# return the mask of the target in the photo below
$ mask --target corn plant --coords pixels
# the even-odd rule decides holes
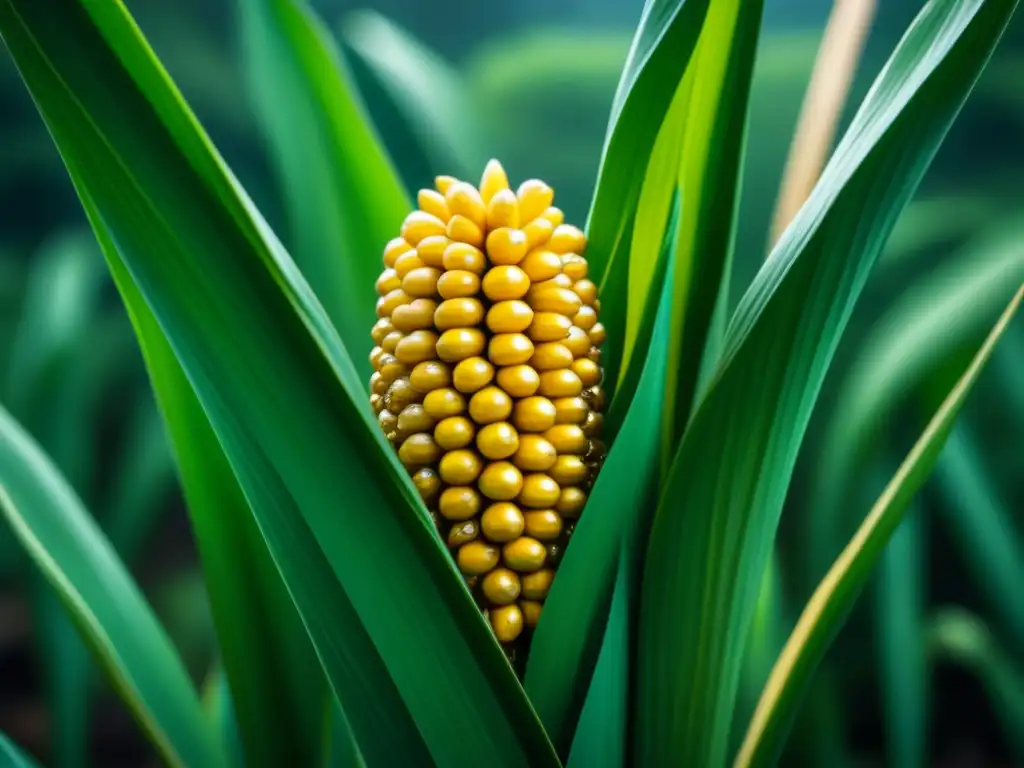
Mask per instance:
[[[733,313],[726,305],[750,80],[763,8],[757,0],[651,0],[646,4],[615,95],[589,217],[579,229],[559,229],[552,190],[537,179],[512,185],[493,163],[479,181],[441,178],[411,204],[321,24],[298,0],[246,0],[239,6],[269,93],[258,105],[262,126],[278,143],[278,170],[291,212],[291,253],[278,239],[213,146],[119,0],[0,0],[1,34],[59,150],[133,322],[174,451],[209,592],[223,668],[205,709],[171,643],[110,546],[52,463],[10,416],[0,412],[0,503],[9,526],[52,585],[163,760],[172,765],[480,765],[768,764],[776,759],[809,678],[936,458],[966,396],[1024,295],[1018,291],[816,591],[777,660],[738,749],[730,741],[745,653],[798,449],[835,350],[875,260],[1016,8],[1016,0],[930,0],[872,87],[803,207],[781,237]],[[550,474],[526,499],[509,463],[486,485],[462,462],[446,482],[426,400],[449,366],[469,358],[468,389],[493,372],[496,385],[463,426],[469,431],[504,422],[516,410],[574,414],[590,433],[561,440],[526,419],[516,428],[585,465],[571,506]],[[444,507],[426,503],[445,484],[516,510],[553,508],[575,523],[542,604],[494,614],[552,552],[501,552],[505,574],[480,607],[482,583],[499,556],[453,558]],[[523,289],[524,303],[502,321],[548,313],[572,359],[551,348],[559,385],[546,395],[522,394],[547,372],[522,340],[500,344],[484,313]],[[475,542],[488,543],[483,501],[454,515],[479,524]],[[477,302],[441,314],[444,285]],[[381,345],[393,332],[409,353],[404,363]],[[439,337],[453,327],[466,332],[442,348]],[[407,366],[434,363],[417,381]],[[599,426],[586,416],[606,401]],[[606,450],[592,451],[598,427]]]

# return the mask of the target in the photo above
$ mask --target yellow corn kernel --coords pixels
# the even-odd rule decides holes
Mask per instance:
[[[489,384],[494,377],[494,366],[486,359],[482,357],[472,357],[460,361],[454,368],[452,373],[454,386],[461,392],[467,394],[472,394]]]
[[[562,263],[557,254],[543,248],[533,250],[522,259],[520,266],[528,276],[533,283],[539,283],[553,278],[562,272]]]
[[[458,182],[449,186],[445,194],[445,200],[452,217],[459,216],[463,217],[471,222],[480,230],[486,229],[486,206],[478,190],[470,184],[463,182]]]
[[[486,575],[481,583],[481,590],[486,598],[494,605],[507,605],[514,602],[519,596],[521,590],[519,575],[513,571],[503,568],[495,568]]]
[[[547,551],[543,545],[535,539],[526,536],[522,536],[504,545],[502,552],[502,559],[506,566],[518,572],[530,573],[538,570],[544,565],[547,555]]]
[[[487,271],[482,280],[482,288],[486,297],[495,302],[522,298],[530,288],[530,279],[523,270],[516,266],[510,265],[504,265],[495,267]]]
[[[513,463],[522,470],[544,472],[554,466],[559,456],[554,445],[542,436],[534,434],[525,434],[520,439],[519,446],[513,458]]]
[[[459,180],[454,177],[443,175],[435,177],[435,187],[441,195],[445,195],[451,186]]]
[[[401,227],[401,236],[409,245],[414,246],[426,237],[445,234],[445,223],[438,217],[422,211],[414,211],[407,216]]]
[[[435,442],[443,449],[448,451],[460,449],[470,445],[473,441],[476,430],[475,426],[470,419],[460,416],[448,416],[439,422],[436,427],[434,433]]]
[[[487,458],[493,460],[505,459],[515,454],[519,446],[519,436],[514,427],[506,422],[500,421],[490,423],[482,427],[477,435],[476,443],[478,451]]]
[[[531,221],[545,212],[552,202],[554,197],[554,192],[547,184],[540,180],[532,179],[523,182],[517,190],[521,220],[525,222]]]
[[[386,267],[392,267],[395,261],[398,256],[413,249],[413,247],[403,237],[397,237],[388,242],[383,252],[383,262]]]
[[[523,615],[518,605],[513,603],[491,610],[490,615],[490,621],[496,638],[503,643],[510,643],[515,641],[522,632],[524,623]]]
[[[484,245],[484,234],[483,229],[472,220],[459,214],[452,216],[447,225],[446,232],[447,236],[453,241],[464,243],[480,248]]]
[[[509,501],[516,498],[522,489],[523,477],[519,470],[512,464],[506,461],[498,461],[490,464],[482,471],[478,483],[481,493],[488,498],[497,501]]]
[[[417,205],[382,251],[383,268],[375,282],[376,313],[370,333],[368,399],[379,428],[405,466],[439,533],[497,637],[512,659],[522,637],[536,627],[560,560],[607,453],[602,437],[607,394],[602,386],[601,349],[606,337],[597,285],[589,279],[584,232],[566,223],[549,185],[532,178],[513,189],[501,164],[494,159],[485,165],[478,187],[451,176],[436,176],[435,188],[418,191]]]
[[[506,173],[503,167],[499,161],[491,158],[485,166],[479,187],[481,197],[485,204],[489,204],[497,193],[509,190],[509,181]]]
[[[535,394],[539,387],[540,379],[536,370],[528,365],[520,364],[500,368],[497,373],[497,385],[514,398],[524,398]]]
[[[534,355],[534,345],[527,336],[521,333],[503,333],[492,336],[488,345],[488,356],[495,365],[502,366],[511,366],[526,363]]]
[[[491,541],[498,543],[502,543],[514,540],[523,533],[525,525],[524,516],[517,506],[508,502],[499,502],[489,506],[484,512],[481,518],[481,528],[485,536]]]
[[[421,189],[417,195],[417,203],[419,208],[423,211],[434,216],[443,222],[447,222],[451,215],[446,202],[445,196],[435,190],[429,189]]]
[[[514,265],[523,260],[527,253],[527,238],[525,233],[519,229],[507,227],[500,227],[491,231],[486,238],[486,247],[487,255],[491,263],[495,265]]]
[[[493,230],[502,227],[519,227],[521,220],[518,201],[515,194],[506,188],[495,193],[488,202],[486,215],[488,228]]]
[[[443,255],[447,248],[452,243],[446,235],[435,235],[427,237],[420,241],[416,247],[416,255],[424,265],[440,269],[443,268]]]

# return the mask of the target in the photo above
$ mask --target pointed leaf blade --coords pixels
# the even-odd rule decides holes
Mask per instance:
[[[234,709],[250,767],[312,760],[317,753],[317,735],[328,696],[316,656],[222,448],[192,388],[149,306],[123,263],[100,214],[80,179],[79,193],[132,322],[175,457],[199,553],[220,650],[234,698],[241,703]],[[131,535],[132,527],[122,513],[111,532],[119,536]]]
[[[823,444],[825,448],[812,493],[816,507],[840,509],[872,457],[873,438],[881,434],[895,408],[944,366],[950,357],[979,343],[1024,276],[1024,259],[1020,259],[1020,243],[1024,233],[1019,223],[1010,222],[989,228],[973,238],[950,259],[916,281],[874,325],[843,381]],[[816,584],[857,524],[838,514],[813,517],[807,527],[808,583]]]
[[[721,359],[679,445],[650,535],[638,653],[641,663],[636,722],[637,763],[654,764],[680,759],[695,764],[718,764],[724,760],[741,671],[743,646],[755,611],[759,583],[769,557],[799,446],[830,361],[868,274],[888,234],[989,57],[1016,6],[1015,0],[932,0],[900,44],[862,106],[808,202],[786,232],[740,304],[728,330]]]
[[[967,369],[943,402],[914,446],[859,528],[810,599],[788,640],[766,686],[736,761],[736,766],[770,765],[776,757],[789,720],[794,711],[794,703],[845,617],[900,522],[907,507],[934,467],[962,405],[1024,297],[1023,285],[1010,303]]]
[[[437,763],[500,760],[512,765],[556,765],[553,750],[502,653],[450,558],[445,554],[413,484],[379,430],[366,401],[365,383],[305,280],[212,147],[120,3],[100,4],[62,0],[59,15],[26,0],[0,2],[0,28],[17,42],[15,55],[85,200],[93,200],[123,260],[182,365],[248,500],[362,748],[409,753],[421,740]]]
[[[181,660],[135,583],[98,527],[51,462],[5,410],[0,407],[0,511],[31,558],[61,598],[96,657],[166,761],[172,766],[221,765],[224,761],[205,720],[199,700]]]
[[[749,95],[763,12],[762,0],[712,0],[691,66],[693,80],[680,156],[679,182],[685,199],[677,241],[674,281],[677,299],[674,305],[666,384],[667,398],[662,451],[667,463],[689,419],[699,392],[702,368],[712,368],[721,346],[715,331],[724,331],[724,323],[716,326],[716,312],[723,316],[728,310],[730,276],[739,196],[740,176],[746,137]]]
[[[594,194],[587,221],[587,256],[593,281],[602,288],[602,322],[607,328],[606,356],[608,360],[607,373],[611,381],[618,381],[617,361],[625,359],[627,316],[644,311],[635,306],[637,295],[641,301],[646,294],[639,288],[631,296],[628,290],[632,238],[639,237],[653,250],[637,258],[655,262],[664,232],[652,231],[653,241],[636,231],[635,221],[651,158],[697,43],[708,7],[708,0],[647,0],[614,100]],[[674,176],[655,172],[658,188],[650,192],[653,219],[664,227],[669,217],[669,204],[676,187]],[[629,310],[627,298],[634,298],[634,309]],[[671,158],[671,146],[664,148]],[[653,267],[644,274],[653,275]]]

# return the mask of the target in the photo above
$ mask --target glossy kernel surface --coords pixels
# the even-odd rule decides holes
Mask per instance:
[[[368,289],[377,296],[376,317],[367,318],[369,337],[366,355],[373,369],[366,394],[381,430],[406,468],[435,525],[499,642],[513,660],[538,623],[557,568],[605,456],[603,411],[606,403],[600,347],[605,341],[596,282],[589,276],[585,233],[565,220],[549,184],[532,178],[513,188],[501,163],[491,159],[477,184],[443,175],[416,196],[418,210],[410,212],[392,240],[382,245],[380,276]]]

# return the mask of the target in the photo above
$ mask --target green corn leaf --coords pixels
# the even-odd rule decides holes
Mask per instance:
[[[30,0],[0,2],[0,29],[49,126],[86,204],[108,228],[124,274],[130,274],[168,339],[221,444],[305,624],[368,764],[393,760],[467,764],[497,760],[509,765],[553,765],[554,752],[486,623],[437,538],[413,484],[382,436],[365,401],[365,385],[310,288],[202,133],[122,6],[65,0],[44,10]]]
[[[406,31],[382,15],[372,10],[361,10],[348,15],[341,27],[343,39],[381,85],[396,110],[404,119],[414,140],[420,145],[432,168],[445,169],[443,173],[468,179],[477,177],[489,158],[479,116],[460,72]]]
[[[787,623],[782,580],[783,576],[781,557],[777,547],[773,552],[761,582],[757,605],[757,610],[751,629],[750,643],[746,652],[751,659],[750,671],[752,676],[762,677],[761,684],[766,680],[772,665],[785,639],[783,632]]]
[[[687,41],[689,49],[693,47],[707,11],[707,2],[687,2],[683,0],[646,0],[639,24],[634,35],[613,101],[606,137],[604,157],[601,172],[624,171],[622,167],[604,168],[605,162],[613,155],[612,146],[616,144],[616,134],[622,133],[631,138],[644,134],[651,139],[655,137],[670,99],[675,92],[679,77],[662,81],[652,75],[659,69],[669,66],[669,42]],[[619,139],[624,150],[649,154],[649,149],[642,148],[641,143]],[[685,61],[675,61],[677,76],[685,72]],[[650,104],[639,98],[641,94],[660,97]],[[650,120],[644,121],[638,117],[645,112]],[[602,193],[598,188],[595,192],[595,203]],[[646,142],[649,148],[653,142]]]
[[[879,677],[888,764],[909,768],[923,768],[927,763],[928,687],[929,670],[919,646],[924,633],[927,563],[925,557],[927,527],[921,506],[911,501],[902,522],[881,554],[876,589],[876,612],[875,625],[878,641]]]
[[[600,286],[602,299],[602,321],[607,329],[606,374],[610,381],[618,381],[618,361],[625,360],[630,268],[632,239],[654,237],[643,242],[652,249],[637,258],[651,263],[634,281],[636,295],[643,298],[642,282],[653,280],[655,262],[669,213],[669,207],[676,184],[673,172],[666,175],[654,171],[658,180],[649,194],[653,220],[660,220],[661,226],[639,234],[634,224],[649,164],[683,77],[692,58],[708,6],[708,0],[647,0],[615,97],[593,199],[587,221],[587,255],[593,281]],[[671,143],[667,137],[658,149],[672,157]],[[637,325],[635,314],[631,329]]]
[[[656,488],[658,465],[658,431],[663,403],[664,356],[660,352],[665,342],[670,311],[671,279],[664,281],[647,358],[636,388],[636,395],[618,431],[572,539],[548,595],[530,647],[525,680],[526,690],[550,737],[562,755],[567,755],[590,688],[590,681],[606,642],[619,643],[621,635],[609,617],[617,583],[621,583],[623,557],[632,558],[636,553],[622,551],[627,547],[639,548],[649,521],[650,504]],[[616,621],[627,621],[632,613],[631,596],[623,593],[623,609],[615,615]],[[610,702],[606,704],[626,712],[629,702]],[[665,250],[671,255],[674,232],[669,233]],[[605,663],[613,668],[624,663],[612,658]],[[621,652],[611,649],[606,652],[617,656]]]
[[[635,762],[646,765],[680,761],[696,765],[718,765],[724,761],[746,639],[799,447],[828,366],[859,294],[897,216],[907,202],[997,42],[1016,5],[1015,0],[937,0],[926,5],[877,80],[810,197],[763,266],[732,318],[721,360],[677,450],[650,536],[640,628]]]
[[[743,736],[742,727],[752,714],[762,690],[785,640],[785,630],[789,622],[783,603],[782,578],[782,565],[779,550],[775,548],[761,582],[756,611],[744,655],[740,691],[734,713],[734,718],[730,736],[731,748],[738,748]]]
[[[105,398],[126,380],[129,367],[135,360],[131,334],[123,315],[104,311],[101,292],[109,280],[93,239],[85,232],[75,230],[53,237],[34,259],[13,356],[16,375],[11,381],[11,407],[79,494],[96,513],[101,525],[105,525],[108,511],[97,486],[95,439]],[[52,753],[54,762],[62,766],[84,765],[87,760],[91,679],[89,653],[53,592],[40,575],[35,577],[30,591],[34,618],[38,631],[39,666],[46,687],[53,724]],[[112,542],[122,559],[127,559],[116,540]]]
[[[323,654],[322,663],[332,684],[362,700],[376,693],[381,710],[366,706],[358,711],[369,729],[381,728],[402,736],[392,743],[375,736],[365,739],[380,750],[379,760],[396,759],[394,754],[417,755],[422,746],[402,703],[395,699],[370,640],[361,631],[349,600],[335,589],[318,545],[306,529],[288,518],[298,516],[286,489],[274,483],[275,470],[260,453],[246,457],[249,482],[256,482],[261,503],[256,508],[287,513],[252,519],[240,486],[227,481],[233,471],[220,445],[183,370],[111,241],[85,185],[72,169],[72,175],[127,305],[138,309],[133,314],[148,363],[176,445],[187,492],[199,494],[200,514],[192,514],[216,615],[223,617],[218,625],[221,647],[241,708],[234,707],[251,763],[298,760],[295,755],[320,752],[318,740],[325,711],[318,671],[312,667],[304,629]],[[271,570],[274,563],[285,563],[284,576],[302,619],[302,627],[284,622],[293,615],[282,585]],[[291,700],[286,712],[295,717],[294,728],[281,729],[280,700]],[[344,629],[350,655],[340,652],[335,637]],[[357,659],[365,677],[358,684],[349,676]],[[273,543],[270,562],[260,536]],[[306,567],[290,571],[287,563],[303,563]]]
[[[239,7],[245,69],[252,102],[270,149],[290,223],[290,238],[285,238],[298,264],[346,344],[360,350],[368,336],[367,318],[373,318],[376,295],[372,289],[380,271],[383,245],[396,235],[411,205],[389,159],[365,115],[365,109],[329,33],[305,0],[241,0]],[[366,355],[353,355],[361,378],[366,379],[371,371]]]
[[[90,721],[89,712],[92,668],[89,650],[80,638],[60,599],[41,574],[33,574],[30,592],[35,645],[39,667],[47,695],[48,713],[53,723],[50,758],[54,764],[66,768],[76,768],[87,765]]]
[[[219,736],[226,756],[226,765],[230,768],[244,768],[245,764],[243,756],[234,705],[228,680],[218,662],[207,676],[203,686],[202,703],[208,719]]]
[[[628,449],[614,475],[628,497],[595,490],[587,510],[589,520],[602,520],[602,528],[592,522],[580,548],[579,528],[574,534],[571,568],[561,565],[560,579],[570,572],[574,581],[567,589],[563,582],[559,594],[573,608],[560,610],[547,639],[557,634],[563,655],[579,649],[577,658],[563,658],[562,664],[576,664],[571,680],[576,694],[586,690],[567,763],[578,766],[618,766],[628,763],[629,715],[632,708],[633,653],[638,609],[637,588],[642,571],[644,535],[649,526],[659,468],[656,461],[657,430],[653,428],[665,400],[654,393],[666,369],[658,360],[669,336],[674,286],[672,278],[680,213],[680,196],[675,194],[669,227],[662,243],[661,268],[654,284],[661,286],[645,316],[640,336],[648,350],[645,366],[627,386],[645,401],[626,411],[629,426],[621,429],[622,441]],[[582,639],[580,629],[593,626],[595,609],[605,618],[603,628]],[[569,724],[576,714],[577,698],[562,715]],[[611,566],[600,571],[592,566],[598,560]],[[622,480],[623,471],[631,472],[632,486]],[[642,437],[634,431],[642,427],[648,430]],[[562,680],[561,695],[570,690]],[[598,647],[596,661],[589,656]],[[618,420],[610,426],[618,431]],[[550,614],[551,596],[547,601]]]
[[[85,231],[71,230],[50,238],[33,260],[13,347],[9,403],[22,424],[33,434],[82,498],[103,518],[104,508],[97,495],[94,441],[103,400],[114,387],[123,381],[132,352],[123,317],[102,311],[102,291],[108,279],[94,242]],[[69,768],[86,763],[88,745],[90,677],[90,656],[60,603],[42,576],[34,575],[30,590],[34,622],[38,631],[38,658],[53,723],[52,754],[55,763]]]
[[[673,278],[669,271],[669,263],[675,258],[676,238],[682,205],[682,195],[676,187],[672,201],[672,213],[664,232],[660,253],[655,264],[655,272],[648,286],[648,294],[644,302],[634,340],[635,346],[649,351],[654,329],[656,316],[663,303],[664,285]],[[642,370],[641,359],[646,365],[646,355],[632,357],[620,371],[620,377],[606,415],[606,431],[613,437],[621,427],[624,418],[633,401]],[[642,218],[638,217],[634,224],[643,226]],[[608,380],[612,378],[606,366],[605,375]],[[674,122],[671,113],[666,122]],[[655,156],[659,155],[659,148],[655,149]]]
[[[39,299],[26,305],[26,312],[34,310],[24,329],[41,342],[40,349],[53,349],[52,361],[37,371],[44,380],[29,389],[37,401],[45,395],[47,402],[34,405],[40,439],[81,494],[91,492],[93,471],[87,459],[93,456],[92,442],[99,405],[124,375],[125,362],[136,360],[126,344],[131,342],[130,330],[122,315],[105,316],[100,323],[67,314],[82,303],[75,293],[97,294],[105,268],[98,256],[95,240],[85,241],[79,236],[59,241],[61,248],[39,262]],[[42,585],[33,590],[36,617],[41,630],[42,667],[52,699],[51,707],[55,725],[54,747],[59,765],[73,765],[85,760],[88,722],[89,656],[49,589]],[[172,479],[162,426],[146,395],[145,442],[130,441],[132,447],[118,473],[113,498],[92,498],[92,505],[121,559],[129,563],[162,506],[144,494],[152,493],[154,480],[166,489]],[[207,515],[230,515],[230,507],[219,503],[207,507]],[[216,462],[209,462],[210,482],[223,484]],[[231,552],[239,551],[239,537],[233,532],[224,542]],[[311,694],[311,684],[303,685],[295,706]],[[254,593],[252,579],[238,582],[250,594]],[[240,641],[247,649],[262,642],[245,637]],[[270,663],[265,661],[254,667],[269,675]],[[279,724],[282,715],[272,710],[267,717]],[[244,673],[246,680],[260,677],[247,667]],[[202,440],[199,431],[190,429],[194,441]],[[52,280],[51,262],[60,267]],[[62,298],[54,308],[53,293]],[[273,629],[273,624],[261,630],[262,635]],[[231,596],[230,604],[242,602]]]
[[[629,724],[632,704],[636,618],[638,613],[637,587],[642,571],[644,534],[649,525],[658,468],[645,460],[654,460],[654,453],[635,456],[645,463],[635,465],[636,478],[648,484],[629,516],[611,514],[611,509],[599,514],[618,523],[614,533],[609,528],[597,529],[588,541],[594,547],[600,533],[617,542],[619,548],[612,591],[600,643],[600,649],[572,743],[568,764],[579,766],[619,766],[628,764]],[[649,361],[658,356],[668,336],[673,284],[670,277],[663,283],[649,357],[640,382],[653,389],[658,386],[658,377],[665,372],[662,366]],[[581,610],[586,604],[585,592],[576,592],[576,617],[587,614]],[[652,429],[644,439],[649,451],[654,451],[658,432]],[[669,249],[675,246],[674,228],[666,244]],[[582,559],[591,553],[589,551],[575,554]],[[668,256],[666,266],[671,267],[674,257]],[[654,401],[660,406],[664,403],[655,396]],[[625,443],[635,449],[636,442]],[[641,396],[647,394],[648,390],[640,390]]]
[[[684,201],[677,243],[673,329],[670,341],[666,391],[675,393],[668,404],[665,438],[666,450],[672,446],[688,416],[696,388],[707,335],[719,296],[728,294],[728,276],[737,203],[740,158],[745,135],[747,103],[763,3],[722,0],[710,3],[696,46],[668,106],[647,163],[629,236],[621,238],[629,258],[616,259],[602,284],[605,325],[613,341],[620,338],[621,360],[614,356],[608,365],[607,376],[621,385],[628,374],[651,284],[657,275],[663,233],[670,218],[672,197],[680,190]]]
[[[800,694],[889,542],[913,496],[926,480],[936,462],[959,411],[997,342],[1024,298],[1023,285],[1010,303],[967,369],[945,399],[912,449],[867,516],[854,537],[843,551],[810,599],[788,640],[767,684],[736,761],[737,766],[771,765],[776,758]]]
[[[133,321],[155,389],[168,423],[206,575],[219,639],[241,707],[239,711],[251,765],[304,762],[317,751],[315,736],[319,731],[324,690],[314,653],[269,557],[240,490],[231,479],[231,471],[195,397],[154,318],[120,261],[99,214],[87,204],[91,219]],[[128,557],[142,539],[148,510],[133,506],[147,499],[138,495],[146,489],[140,486],[137,492],[127,487],[118,489],[109,507],[112,542]],[[122,475],[136,485],[147,477],[141,465]],[[150,420],[147,447],[163,437]],[[149,452],[136,449],[130,460],[142,461]],[[69,693],[65,698],[73,702],[77,698]]]
[[[968,424],[960,423],[950,436],[946,448],[940,456],[934,482],[942,494],[941,512],[953,540],[959,542],[958,550],[970,575],[974,578],[992,613],[1000,619],[1006,631],[1018,647],[1024,647],[1024,601],[1015,598],[1024,582],[1024,547],[1021,542],[1019,524],[1010,510],[1001,499],[992,481],[991,473],[979,453],[975,439]],[[1012,341],[1008,337],[1000,348]]]
[[[851,768],[856,764],[854,758],[848,752],[846,732],[850,708],[836,665],[828,665],[827,658],[809,682],[805,705],[799,710],[793,733],[787,741],[782,760],[790,759],[811,765],[834,766],[838,768]],[[749,718],[745,718],[739,728],[745,728]],[[742,739],[745,734],[741,733],[738,738]]]
[[[631,550],[634,545],[624,541],[619,557],[618,572],[610,603],[605,631],[588,693],[582,709],[567,763],[568,768],[620,768],[628,763],[628,714],[630,706],[630,654],[632,645],[636,559]]]
[[[325,685],[308,637],[272,561],[240,487],[234,479],[230,465],[195,394],[156,319],[125,266],[85,182],[69,162],[79,194],[133,324],[174,453],[200,555],[218,642],[234,697],[241,703],[235,710],[250,767],[310,760],[317,750],[316,738],[326,700]],[[137,543],[136,522],[121,513],[111,520],[112,531],[126,547]]]
[[[327,726],[329,731],[326,741],[325,758],[323,765],[327,768],[367,768],[362,755],[353,738],[348,720],[337,702],[333,702],[328,714]]]
[[[927,633],[927,650],[932,661],[957,663],[975,674],[986,690],[992,705],[992,710],[1018,763],[1024,759],[1024,671],[1011,653],[979,618],[959,608],[948,607],[937,612],[931,619]]]
[[[1015,289],[1024,279],[1024,260],[1020,256],[1020,242],[1024,233],[1019,224],[1010,223],[992,228],[968,242],[948,261],[917,281],[873,327],[863,344],[862,351],[845,375],[835,402],[835,413],[827,427],[820,472],[812,491],[815,508],[839,510],[871,455],[872,443],[895,409],[962,349],[978,342]],[[816,583],[854,525],[841,514],[813,516],[807,528],[807,583]]]
[[[17,747],[6,735],[0,732],[0,765],[3,768],[38,768],[38,764],[33,760],[24,752]]]
[[[56,468],[33,441],[4,410],[0,409],[0,511],[29,555],[59,595],[100,663],[166,762],[171,766],[222,765],[223,759],[203,715],[199,700],[181,661],[159,623],[113,549]]]
[[[685,202],[679,226],[674,281],[676,297],[673,307],[672,329],[667,348],[669,357],[665,387],[668,396],[663,424],[663,456],[667,462],[690,416],[703,370],[712,369],[720,349],[720,338],[715,338],[716,307],[718,320],[727,317],[729,286],[743,152],[745,143],[749,95],[763,7],[761,0],[712,0],[687,75],[694,78],[685,113],[685,130],[680,143],[679,182]]]
[[[11,409],[49,452],[79,493],[88,493],[92,485],[91,458],[92,424],[88,418],[96,399],[81,391],[81,375],[70,376],[76,357],[96,324],[104,273],[95,256],[95,245],[83,232],[63,232],[51,238],[33,258],[11,352],[11,368],[7,400]],[[88,707],[90,656],[45,577],[34,573],[29,592],[37,642],[37,659],[53,724],[50,755],[56,764],[70,768],[86,764],[89,723]]]
[[[677,229],[683,195],[679,185],[680,159],[694,77],[692,67],[681,80],[671,101],[653,147],[637,202],[635,216],[623,238],[628,247],[628,259],[617,262],[625,271],[626,280],[607,277],[602,285],[602,320],[606,326],[611,325],[614,333],[624,323],[621,356],[607,361],[605,374],[608,380],[615,382],[616,406],[629,402],[644,359],[642,354],[633,354],[645,350],[644,343],[649,340],[649,332],[642,338],[644,320],[649,321],[660,295],[657,286],[663,284],[667,257],[664,245],[664,233],[671,227]],[[675,209],[669,219],[670,205]]]

